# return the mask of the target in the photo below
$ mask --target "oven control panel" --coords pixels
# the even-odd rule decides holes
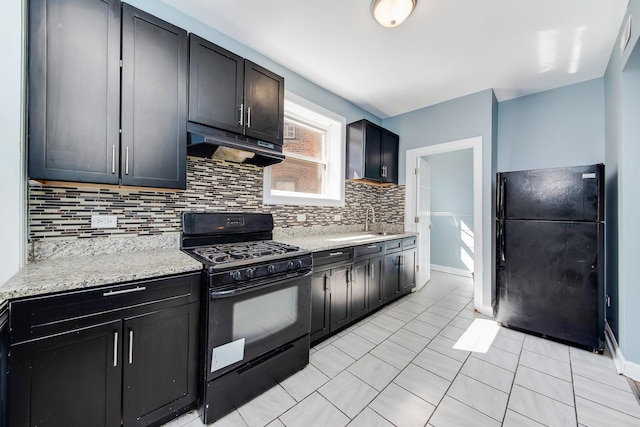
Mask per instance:
[[[304,273],[312,268],[312,258],[311,255],[290,260],[282,260],[269,262],[258,264],[253,264],[224,272],[217,272],[210,275],[210,286],[228,285],[248,281],[273,277],[295,273]]]

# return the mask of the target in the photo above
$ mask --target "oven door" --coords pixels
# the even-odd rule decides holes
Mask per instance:
[[[270,352],[279,351],[286,345],[310,332],[311,288],[311,271],[301,275],[266,279],[258,285],[254,282],[249,286],[240,288],[231,292],[216,292],[215,288],[209,290],[207,357],[207,381],[212,380],[242,365],[261,357]]]

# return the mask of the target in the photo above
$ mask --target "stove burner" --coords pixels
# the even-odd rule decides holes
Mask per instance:
[[[257,241],[255,242],[247,242],[215,245],[208,247],[203,247],[194,249],[195,254],[207,260],[213,264],[221,264],[241,260],[252,259],[300,251],[298,247],[272,241]]]

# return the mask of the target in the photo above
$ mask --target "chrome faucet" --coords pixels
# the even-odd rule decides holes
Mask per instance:
[[[369,205],[365,206],[366,211],[365,224],[365,232],[368,232],[369,230],[369,210],[371,210],[372,216],[372,223],[375,223],[375,211],[372,205]]]

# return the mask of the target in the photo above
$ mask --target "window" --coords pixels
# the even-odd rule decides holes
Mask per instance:
[[[264,168],[264,204],[277,204],[327,206],[344,206],[344,177],[345,133],[346,119],[288,92],[285,97],[284,137],[283,152],[285,158],[284,162]]]

